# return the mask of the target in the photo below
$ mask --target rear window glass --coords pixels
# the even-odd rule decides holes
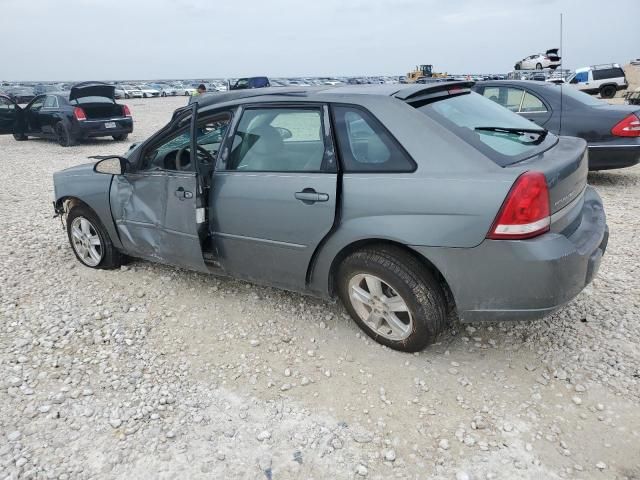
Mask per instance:
[[[554,145],[557,139],[550,132],[542,140],[539,135],[480,130],[476,129],[490,127],[514,129],[541,129],[543,128],[525,119],[492,101],[478,94],[472,92],[444,99],[419,107],[418,110],[430,117],[451,131],[463,140],[477,149],[500,166],[506,166],[519,162],[544,151]]]
[[[87,97],[82,97],[73,100],[74,105],[75,104],[79,104],[100,103],[115,103],[114,100],[108,97],[94,96],[85,96]]]
[[[579,90],[576,87],[559,84],[556,88],[561,88],[563,96],[568,97],[572,99],[585,105],[589,105],[593,106],[605,104],[608,102],[598,99],[595,97]]]
[[[345,172],[411,172],[415,170],[415,163],[391,135],[370,113],[355,107],[341,106],[335,106],[333,110],[335,129],[339,148]]]
[[[624,77],[624,73],[621,68],[609,68],[605,69],[592,70],[593,79],[598,80]]]

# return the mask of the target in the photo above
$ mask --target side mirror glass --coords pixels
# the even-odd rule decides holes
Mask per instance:
[[[128,161],[124,157],[111,157],[103,158],[95,164],[94,169],[95,173],[99,173],[115,175],[121,175],[125,173],[127,169]],[[95,157],[89,157],[92,158],[97,158]]]

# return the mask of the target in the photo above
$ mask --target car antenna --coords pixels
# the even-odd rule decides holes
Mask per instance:
[[[564,82],[560,84],[560,109],[559,130],[559,134],[562,135],[562,129],[563,107],[563,92]],[[564,56],[563,45],[563,13],[560,13],[560,56],[561,60]]]

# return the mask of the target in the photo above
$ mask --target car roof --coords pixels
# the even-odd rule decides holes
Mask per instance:
[[[393,97],[403,100],[432,92],[454,88],[469,88],[475,84],[471,81],[450,81],[430,84],[366,84],[333,86],[329,85],[306,87],[271,87],[255,89],[234,90],[225,92],[213,92],[204,94],[198,97],[193,97],[193,101],[203,108],[231,102],[243,103],[242,100],[260,97],[279,97],[278,102],[284,99],[301,99],[313,101],[331,101],[331,96],[335,95],[337,100],[344,101],[347,96],[357,100],[357,96],[362,95]]]

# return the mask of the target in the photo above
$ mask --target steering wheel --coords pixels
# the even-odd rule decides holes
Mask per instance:
[[[202,154],[203,158],[200,159],[207,163],[214,162],[214,158],[208,150],[203,147],[199,145],[196,146],[197,150],[197,155]]]
[[[197,154],[201,160],[205,163],[209,163],[215,160],[208,150],[201,146],[197,144]],[[178,150],[176,154],[175,160],[176,164],[176,170],[183,170],[182,159],[184,152],[190,148],[190,145],[186,145]]]
[[[187,145],[185,146],[180,148],[177,152],[175,158],[176,170],[180,171],[180,170],[184,169],[182,167],[182,158],[183,154],[190,146],[191,145]]]

